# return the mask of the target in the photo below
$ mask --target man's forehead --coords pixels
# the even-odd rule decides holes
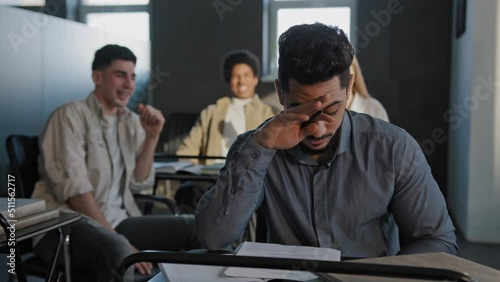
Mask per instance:
[[[323,91],[339,91],[343,90],[341,86],[340,80],[338,76],[334,76],[328,80],[314,83],[306,84],[299,82],[292,78],[289,81],[288,88],[290,93],[304,92]]]
[[[135,64],[131,61],[119,60],[114,60],[107,68],[112,71],[117,71],[134,72],[135,68]]]

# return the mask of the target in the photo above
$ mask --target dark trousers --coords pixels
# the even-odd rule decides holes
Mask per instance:
[[[128,218],[121,222],[116,229],[117,233],[110,232],[99,224],[86,218],[81,219],[71,225],[70,247],[71,263],[72,268],[85,269],[95,273],[95,281],[102,282],[107,282],[111,280],[111,270],[115,269],[126,256],[130,255],[133,251],[130,244],[140,250],[150,249],[159,250],[187,250],[199,248],[196,236],[196,229],[194,217],[190,215],[175,216],[157,215]],[[48,263],[51,259],[57,239],[57,233],[47,233],[34,248],[34,253]],[[62,253],[57,261],[62,264]],[[74,281],[79,278],[73,276]]]

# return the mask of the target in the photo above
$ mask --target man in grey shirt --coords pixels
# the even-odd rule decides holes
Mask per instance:
[[[214,187],[204,195],[197,208],[198,237],[203,246],[209,249],[223,248],[237,238],[244,229],[255,210],[261,207],[267,223],[267,242],[274,243],[335,248],[341,250],[344,257],[370,257],[401,254],[442,251],[454,254],[458,249],[453,225],[447,211],[445,201],[417,142],[403,129],[367,115],[346,110],[346,99],[353,82],[349,70],[353,57],[353,49],[344,32],[338,28],[317,23],[292,27],[279,38],[279,78],[274,82],[284,110],[253,131],[240,135],[229,151],[227,160]]]

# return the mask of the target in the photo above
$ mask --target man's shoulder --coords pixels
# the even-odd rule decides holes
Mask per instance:
[[[53,116],[74,116],[83,114],[89,112],[90,110],[85,100],[79,100],[77,101],[71,101],[64,104],[55,109],[53,113]]]
[[[366,114],[350,111],[349,111],[353,133],[359,136],[365,136],[371,138],[394,138],[403,140],[407,139],[410,135],[407,131],[393,124]]]
[[[214,104],[209,105],[201,111],[200,115],[201,119],[210,117],[215,113],[223,109],[227,109],[227,108],[231,101],[229,97],[221,97],[223,98],[219,98]]]

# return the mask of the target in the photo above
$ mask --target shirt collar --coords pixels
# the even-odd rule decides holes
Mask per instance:
[[[91,92],[93,93],[90,93],[86,100],[86,102],[91,110],[101,119],[103,119],[104,115],[102,108],[95,94],[95,92]],[[126,107],[118,110],[118,116],[119,120],[123,120],[130,115],[130,110]]]
[[[232,97],[222,97],[217,100],[216,103],[217,104],[220,106],[224,105],[225,106],[229,105],[232,101]],[[254,93],[256,94],[252,97],[250,102],[246,104],[256,105],[260,103],[261,103],[261,101],[257,93]]]

